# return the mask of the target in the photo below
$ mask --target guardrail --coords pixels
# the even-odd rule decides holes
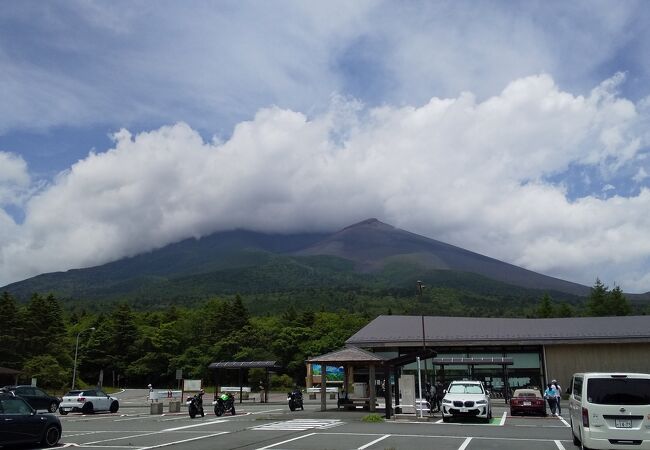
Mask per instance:
[[[220,392],[226,392],[231,393],[236,397],[234,398],[238,398],[241,389],[241,391],[243,400],[248,400],[251,392],[251,387],[246,386],[240,387],[242,388],[235,386],[225,386],[219,388]]]
[[[163,391],[161,390],[159,391],[150,391],[149,396],[149,401],[157,401],[165,399],[176,399],[180,400],[182,396],[182,391],[178,390],[167,390]]]

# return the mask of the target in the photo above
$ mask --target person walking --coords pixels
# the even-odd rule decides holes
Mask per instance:
[[[556,392],[556,403],[557,415],[561,417],[561,396],[562,392],[561,387],[557,381],[556,380],[552,380],[551,385],[554,389]]]
[[[553,388],[551,383],[547,384],[547,388],[544,392],[544,397],[547,401],[552,415],[557,415],[556,412],[556,392]]]

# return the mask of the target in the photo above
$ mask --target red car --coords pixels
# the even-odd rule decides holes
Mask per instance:
[[[543,397],[540,391],[536,389],[518,389],[514,391],[513,397],[510,400],[510,415],[523,414],[531,414],[545,416],[547,416],[545,399]]]

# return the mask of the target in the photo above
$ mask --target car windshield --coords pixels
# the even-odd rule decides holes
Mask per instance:
[[[75,391],[69,391],[69,392],[64,395],[66,396],[77,396],[83,391],[77,390],[73,390]]]
[[[483,390],[481,385],[475,384],[452,384],[449,388],[448,392],[454,394],[483,394]]]
[[[516,394],[516,397],[533,398],[541,397],[541,395],[534,392],[520,392]]]
[[[27,403],[20,399],[15,397],[10,397],[1,399],[0,400],[2,410],[6,414],[28,415],[31,414],[32,410],[30,406]]]
[[[587,389],[587,393],[588,401],[595,404],[616,405],[650,405],[650,379],[630,378],[593,378],[588,380]]]

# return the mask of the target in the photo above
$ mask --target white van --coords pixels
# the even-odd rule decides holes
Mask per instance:
[[[567,391],[570,395],[569,400],[570,418],[574,444],[584,449],[650,449],[650,374],[630,373],[578,373],[573,375],[571,383]]]

